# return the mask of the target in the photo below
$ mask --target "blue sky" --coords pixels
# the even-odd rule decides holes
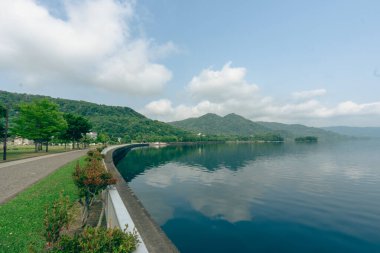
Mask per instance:
[[[274,121],[288,123],[299,123],[316,126],[341,125],[364,126],[380,126],[380,2],[375,0],[353,1],[349,0],[291,1],[216,1],[141,0],[133,1],[99,0],[91,1],[5,0],[0,3],[0,63],[0,89],[91,101],[104,104],[128,106],[152,118],[168,121],[198,116],[208,112],[224,115],[233,112],[254,120]]]

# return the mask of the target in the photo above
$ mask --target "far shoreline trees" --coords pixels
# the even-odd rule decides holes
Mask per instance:
[[[318,142],[318,137],[314,136],[301,136],[303,137],[299,137],[295,138],[295,142],[298,143],[314,143]]]

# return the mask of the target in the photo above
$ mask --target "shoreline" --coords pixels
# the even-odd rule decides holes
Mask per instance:
[[[116,168],[115,164],[131,150],[137,148],[148,146],[150,144],[131,144],[122,146],[110,147],[105,153],[104,161],[107,168],[114,176],[117,180],[115,187],[119,194],[123,203],[127,209],[134,223],[136,228],[139,232],[148,252],[153,253],[160,253],[164,252],[171,253],[178,253],[179,251],[173,243],[162,230],[158,224],[153,219],[143,205]]]

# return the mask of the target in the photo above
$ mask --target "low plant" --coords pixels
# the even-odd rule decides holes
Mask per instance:
[[[54,248],[52,248],[50,252],[69,252],[98,253],[106,253],[110,252],[117,253],[129,253],[135,251],[139,242],[138,236],[136,231],[131,232],[127,232],[127,228],[123,231],[118,228],[109,228],[109,229],[101,227],[97,228],[87,227],[82,231],[82,233],[71,236],[63,235],[59,241]]]
[[[105,146],[103,146],[97,147],[96,150],[100,153],[108,146],[103,145]]]
[[[58,240],[61,232],[63,228],[68,226],[69,222],[69,216],[68,211],[70,207],[70,201],[68,196],[64,197],[62,191],[58,200],[54,201],[52,205],[47,207],[45,211],[45,216],[44,220],[45,230],[44,234],[46,241],[48,245],[46,246],[50,247],[55,244]]]
[[[86,160],[90,161],[96,159],[94,160],[98,160],[101,161],[103,158],[103,154],[102,156],[101,152],[96,149],[94,150],[90,150],[87,152],[87,156]]]

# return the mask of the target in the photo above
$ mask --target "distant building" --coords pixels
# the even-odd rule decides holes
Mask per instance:
[[[34,141],[23,138],[17,137],[15,138],[11,141],[9,142],[13,145],[19,146],[24,145],[30,145],[34,143],[32,142]]]
[[[97,139],[98,134],[96,133],[98,132],[90,132],[86,134],[89,139],[93,139],[93,140]]]

